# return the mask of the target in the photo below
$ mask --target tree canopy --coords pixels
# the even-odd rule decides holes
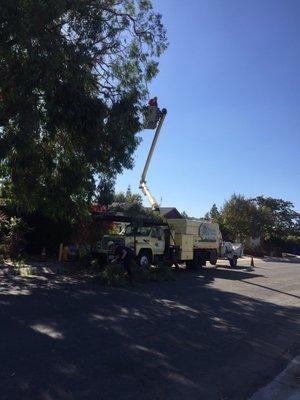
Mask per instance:
[[[217,204],[213,204],[212,208],[211,209],[207,214],[206,212],[205,218],[217,223],[220,222],[220,213],[216,205]]]
[[[209,213],[206,213],[205,218],[219,223],[224,239],[233,241],[238,240],[248,244],[250,238],[260,238],[262,247],[270,251],[276,250],[278,252],[283,251],[287,251],[299,252],[300,234],[300,214],[295,211],[293,203],[280,199],[269,197],[260,196],[250,199],[243,196],[234,194],[219,210],[214,203]]]
[[[109,176],[102,175],[104,176],[101,176],[96,189],[95,198],[96,203],[102,206],[107,206],[111,204],[114,200],[115,189],[115,179]]]
[[[113,200],[116,203],[126,203],[131,204],[135,203],[141,206],[142,206],[142,196],[138,193],[132,193],[131,187],[129,185],[125,193],[123,192],[121,192],[115,193]]]
[[[260,213],[256,206],[250,201],[243,196],[239,195],[234,195],[227,201],[226,201],[221,211],[222,221],[224,225],[232,235],[235,240],[243,241],[247,238],[252,237],[259,237],[262,230],[262,226],[260,217]]]
[[[274,198],[270,197],[258,196],[253,200],[258,207],[263,212],[268,215],[268,222],[265,227],[266,234],[270,237],[287,237],[288,235],[300,233],[299,228],[300,214],[295,211],[294,207],[292,202]]]
[[[140,130],[139,113],[146,94],[146,82],[151,80],[158,72],[158,59],[167,46],[165,31],[159,14],[153,11],[151,2],[147,0],[18,0],[0,3],[0,172],[1,196],[14,207],[25,212],[31,212],[42,208],[47,215],[58,217],[73,214],[87,207],[95,192],[96,182],[101,174],[112,176],[133,165],[132,155],[140,140],[136,134]]]

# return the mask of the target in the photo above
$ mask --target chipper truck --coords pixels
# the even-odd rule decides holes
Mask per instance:
[[[140,266],[148,266],[162,261],[171,265],[185,263],[188,268],[196,268],[204,266],[208,260],[211,265],[216,265],[218,258],[228,259],[231,267],[237,266],[237,260],[242,254],[242,246],[239,244],[232,244],[228,242],[223,242],[218,223],[212,223],[207,221],[186,219],[182,219],[165,219],[165,221],[160,223],[155,223],[149,220],[143,221],[140,225],[132,224],[127,225],[121,233],[117,235],[105,235],[102,240],[100,245],[99,252],[107,255],[108,259],[110,258],[108,243],[113,242],[119,245],[124,245],[131,248],[134,252],[137,261]]]
[[[141,221],[138,225],[136,223],[127,225],[119,235],[105,235],[102,240],[98,251],[110,257],[108,246],[109,241],[124,245],[133,249],[137,261],[140,266],[148,266],[159,261],[163,261],[172,264],[186,263],[186,266],[192,268],[204,266],[208,260],[212,265],[216,265],[218,258],[228,259],[231,267],[237,266],[237,259],[242,256],[243,248],[241,244],[234,244],[227,242],[223,242],[221,233],[218,224],[210,222],[206,220],[197,220],[182,218],[174,219],[161,217],[160,222],[148,220]],[[155,128],[156,130],[142,174],[140,181],[140,188],[149,201],[153,212],[159,216],[160,214],[159,205],[146,184],[146,176],[164,120],[167,113],[167,109],[157,110],[149,105],[146,116],[145,127],[151,129]]]

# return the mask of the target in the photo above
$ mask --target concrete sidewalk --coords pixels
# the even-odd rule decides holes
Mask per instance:
[[[289,363],[289,364],[275,379],[266,386],[255,393],[253,395],[249,400],[300,400],[300,354]]]

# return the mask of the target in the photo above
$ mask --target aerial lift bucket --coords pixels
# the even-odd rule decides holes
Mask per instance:
[[[144,115],[144,129],[156,129],[157,125],[158,122],[160,118],[160,114],[159,109],[157,106],[148,106],[145,108]]]

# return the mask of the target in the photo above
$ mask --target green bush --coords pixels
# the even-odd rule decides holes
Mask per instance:
[[[146,267],[141,267],[134,263],[132,267],[133,277],[133,282],[144,283],[151,281],[152,282],[159,282],[174,281],[175,279],[173,270],[169,267],[164,265],[152,266],[148,268]],[[101,282],[110,286],[123,286],[129,283],[127,273],[124,268],[121,264],[110,264],[105,266],[103,270],[100,273],[100,280]]]
[[[0,255],[5,255],[5,245],[4,244],[0,244]]]
[[[158,266],[153,267],[150,269],[149,280],[155,282],[159,282],[174,281],[175,279],[174,272],[172,268],[163,264],[159,264]]]
[[[133,273],[133,277],[134,281],[136,281],[142,283],[149,281],[151,267],[142,267],[134,263],[132,269]]]
[[[15,276],[20,276],[21,275],[21,271],[20,268],[14,268],[11,270],[11,274]]]
[[[300,254],[300,236],[293,235],[289,235],[286,240],[285,243],[285,248],[284,250],[289,253],[298,254]]]
[[[123,266],[119,264],[110,264],[106,266],[105,266],[103,270],[100,273],[100,281],[110,286],[123,286],[128,282]]]
[[[262,247],[257,247],[245,246],[244,249],[244,254],[247,255],[257,257],[263,257],[266,253]]]
[[[23,253],[26,245],[25,235],[28,230],[28,225],[20,218],[14,217],[10,217],[12,218],[6,220],[5,227],[2,227],[2,238],[3,242],[0,247],[0,254],[9,255],[11,258],[16,259],[20,257]]]

